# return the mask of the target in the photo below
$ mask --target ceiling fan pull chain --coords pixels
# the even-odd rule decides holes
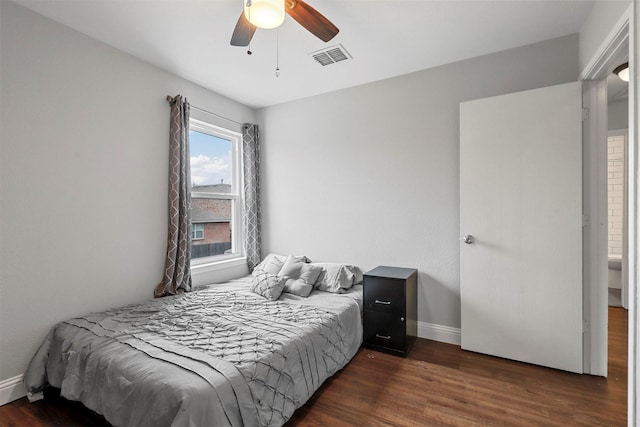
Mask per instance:
[[[246,19],[250,19],[251,13],[251,5],[252,0],[247,0],[246,4],[247,4],[249,15]],[[251,41],[252,37],[249,37],[249,40],[247,53],[248,55],[252,55],[251,46]],[[249,26],[249,31],[250,33],[251,29]]]
[[[279,31],[276,31],[276,65],[275,76],[278,78],[280,75],[279,62]]]

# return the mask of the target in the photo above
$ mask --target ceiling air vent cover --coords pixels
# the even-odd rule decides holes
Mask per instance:
[[[314,60],[323,66],[333,64],[342,61],[347,60],[353,58],[351,56],[341,44],[339,44],[324,49],[316,52],[311,53]]]

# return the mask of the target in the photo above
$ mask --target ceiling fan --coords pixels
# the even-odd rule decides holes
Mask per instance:
[[[284,11],[301,25],[324,42],[331,40],[340,30],[325,17],[302,0],[243,0],[245,3],[245,7],[239,18],[232,35],[230,44],[233,46],[248,46],[257,28],[274,28],[281,24],[284,17]],[[251,19],[251,15],[256,5],[263,2],[269,3],[269,7],[279,7],[281,16],[275,24],[257,25],[255,20]]]

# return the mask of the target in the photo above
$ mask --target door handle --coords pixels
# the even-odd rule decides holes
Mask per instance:
[[[467,244],[471,244],[474,243],[474,238],[472,235],[468,234],[467,234],[462,237],[461,238],[462,241]]]

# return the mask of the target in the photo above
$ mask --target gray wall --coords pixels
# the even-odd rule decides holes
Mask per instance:
[[[7,1],[1,1],[1,84],[0,209],[0,381],[23,373],[34,351],[54,323],[69,317],[151,298],[154,286],[161,280],[166,247],[168,136],[169,107],[165,99],[166,94],[184,94],[192,104],[242,122],[256,120],[253,110],[158,69]]]
[[[353,88],[258,110],[261,127],[263,170],[263,231],[265,252],[306,254],[314,260],[350,262],[369,269],[381,264],[417,268],[419,272],[419,322],[460,328],[459,260],[459,102],[578,80],[579,68],[578,35],[572,35]]]

